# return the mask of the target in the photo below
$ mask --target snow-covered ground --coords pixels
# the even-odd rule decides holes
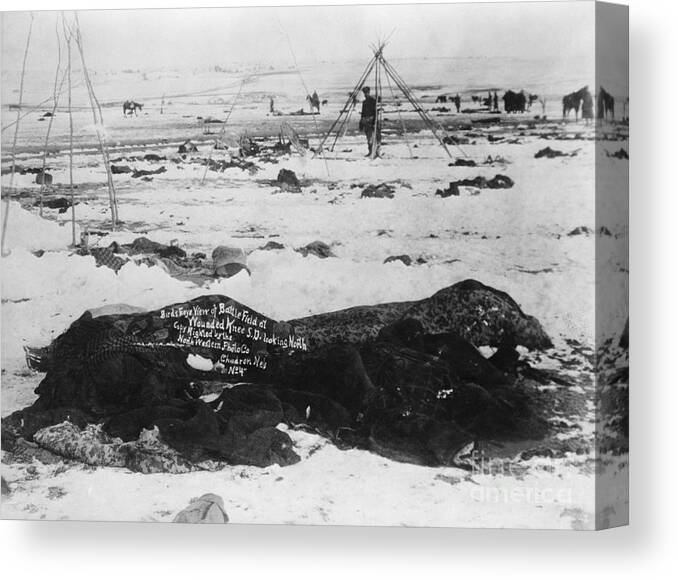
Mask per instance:
[[[115,175],[122,229],[107,231],[108,203],[104,171],[95,153],[78,151],[75,170],[78,230],[106,231],[104,236],[91,238],[104,248],[112,241],[128,242],[141,235],[166,244],[174,240],[187,251],[209,253],[218,245],[239,245],[247,252],[250,273],[199,285],[175,279],[159,267],[127,263],[118,274],[66,248],[71,240],[70,214],[47,209],[43,220],[23,196],[24,208],[12,201],[6,243],[12,254],[2,258],[2,417],[30,403],[41,376],[26,369],[23,345],[46,345],[87,308],[120,303],[151,309],[210,293],[226,294],[275,319],[286,319],[357,305],[423,298],[462,279],[473,278],[509,293],[527,313],[538,317],[560,351],[568,351],[567,338],[594,350],[596,276],[609,276],[611,311],[601,332],[608,337],[620,333],[626,319],[622,297],[628,290],[628,264],[615,242],[628,237],[627,217],[612,201],[605,211],[607,223],[596,222],[594,169],[623,192],[629,162],[605,155],[627,145],[625,141],[593,141],[594,129],[581,124],[530,129],[527,115],[501,128],[478,129],[462,152],[480,166],[455,168],[439,144],[425,131],[408,135],[414,158],[401,138],[386,141],[382,159],[365,159],[364,137],[349,134],[328,157],[287,155],[253,173],[234,168],[202,178],[204,167],[198,163],[121,161],[138,169],[168,168],[148,181]],[[341,451],[319,436],[290,430],[302,462],[285,468],[228,467],[219,471],[174,475],[142,475],[119,469],[94,469],[78,465],[2,464],[2,472],[13,493],[2,501],[2,517],[167,521],[192,498],[210,492],[221,495],[232,523],[305,523],[592,528],[596,509],[593,452],[556,459],[535,458],[484,474],[449,468],[428,468],[394,462],[362,450]],[[464,190],[459,197],[440,198],[434,193],[455,179],[506,174],[516,183],[512,189]],[[145,145],[123,142],[111,156],[135,156],[150,152],[172,157],[177,148],[157,138],[163,122],[154,117],[155,126]],[[47,159],[59,195],[67,194],[67,156],[63,150]],[[294,171],[302,182],[302,193],[283,192],[272,183],[281,167]],[[318,239],[331,245],[335,258],[303,257],[293,249]],[[395,185],[394,199],[361,199],[363,186],[383,182]],[[591,368],[574,369],[578,387],[551,387],[593,390]],[[594,417],[592,405],[574,426],[591,441]],[[15,175],[16,192],[35,194],[34,174]],[[535,152],[548,145],[576,156],[535,160]],[[26,147],[17,163],[39,168],[41,156]],[[422,264],[383,263],[386,257],[402,254],[425,260]],[[537,133],[555,130],[570,140],[544,140]],[[286,245],[284,250],[259,251],[269,239]],[[519,139],[514,143],[488,141],[489,134]],[[501,155],[507,162],[482,165],[487,156]],[[557,366],[559,361],[545,354],[540,362]],[[567,235],[583,225],[592,233]],[[201,144],[198,156],[206,156],[210,147]],[[2,175],[3,190],[9,185],[9,175]],[[612,236],[595,233],[603,225]]]

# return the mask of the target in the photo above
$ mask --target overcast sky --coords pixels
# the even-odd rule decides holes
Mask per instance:
[[[433,56],[455,57],[502,56],[526,59],[567,57],[576,58],[593,54],[593,2],[551,2],[543,3],[371,6],[217,9],[80,11],[79,16],[89,63],[92,68],[103,70],[201,67],[232,62],[292,65],[287,36],[299,63],[361,59],[369,57],[369,44],[392,34],[388,49],[389,58]],[[29,61],[31,69],[52,69],[56,62],[55,12],[36,12]],[[28,13],[3,13],[3,68],[19,68],[30,20]]]

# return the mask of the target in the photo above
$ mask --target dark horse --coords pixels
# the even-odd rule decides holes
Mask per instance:
[[[309,103],[311,109],[311,113],[315,112],[314,111],[319,113],[320,111],[321,102],[317,92],[313,91],[315,92],[311,95],[307,95],[306,99]]]
[[[597,117],[599,120],[608,119],[608,114],[610,119],[614,120],[614,99],[601,85],[597,98]]]
[[[564,96],[562,100],[563,106],[563,120],[569,115],[570,110],[575,110],[575,121],[577,121],[580,107],[586,108],[586,115],[583,109],[583,117],[587,119],[588,109],[588,104],[592,99],[587,85],[578,91]]]
[[[126,100],[122,105],[123,109],[123,116],[131,115],[130,116],[134,113],[135,117],[142,109],[143,105],[139,103],[130,100]]]

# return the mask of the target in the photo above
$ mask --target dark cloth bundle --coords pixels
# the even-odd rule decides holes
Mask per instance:
[[[98,423],[106,435],[130,443],[156,428],[163,443],[179,453],[183,462],[196,463],[207,460],[262,466],[273,464],[287,465],[299,461],[289,434],[277,427],[282,423],[323,433],[339,446],[367,448],[392,458],[426,465],[454,465],[460,451],[474,441],[537,438],[545,433],[548,425],[537,410],[538,390],[520,381],[514,344],[525,343],[540,349],[551,344],[536,320],[524,314],[509,296],[469,280],[422,301],[363,307],[286,322],[276,322],[224,296],[207,296],[151,312],[108,315],[94,318],[87,312],[47,348],[33,353],[32,364],[47,373],[37,389],[38,401],[2,420],[2,446],[10,451],[20,438],[32,440],[41,430],[68,420],[79,428]],[[471,332],[463,317],[465,306],[476,312],[483,299],[500,319],[479,321],[483,333]],[[492,342],[491,328],[501,348],[488,360],[455,327],[461,323],[478,341]],[[191,357],[203,357],[209,365],[201,370],[191,364]]]

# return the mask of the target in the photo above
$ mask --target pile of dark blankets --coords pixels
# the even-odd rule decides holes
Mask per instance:
[[[432,466],[462,465],[463,451],[475,442],[538,439],[549,430],[539,404],[540,390],[523,379],[516,345],[539,350],[550,348],[552,343],[536,319],[525,314],[509,295],[469,279],[444,289],[424,300],[360,307],[283,322],[274,321],[225,296],[210,295],[150,312],[94,315],[88,310],[48,347],[27,349],[28,366],[46,374],[37,389],[36,403],[2,420],[2,449],[14,453],[37,446],[59,456],[91,464],[121,466],[143,472],[178,472],[202,469],[209,462],[266,466],[276,463],[284,466],[300,461],[290,437],[280,424],[324,434],[341,448],[364,448],[397,460]],[[187,328],[196,335],[213,337],[220,326],[222,343],[216,348],[212,338],[185,341]],[[486,344],[497,349],[492,358],[485,358],[477,348]],[[246,369],[236,377],[228,372],[233,368]],[[208,362],[197,366],[192,360]]]

